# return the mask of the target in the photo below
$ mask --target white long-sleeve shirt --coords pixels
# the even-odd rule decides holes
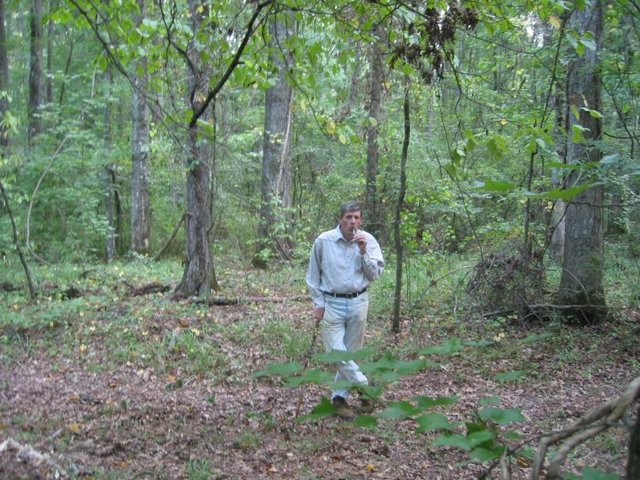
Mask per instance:
[[[377,279],[384,270],[384,261],[381,249],[376,239],[369,233],[359,230],[357,234],[365,234],[367,242],[366,253],[362,255],[355,240],[349,241],[345,240],[338,225],[335,229],[324,232],[317,237],[314,243],[311,254],[306,278],[306,282],[315,307],[324,308],[324,301],[323,292],[338,293],[342,294],[359,292],[368,287],[369,283]]]

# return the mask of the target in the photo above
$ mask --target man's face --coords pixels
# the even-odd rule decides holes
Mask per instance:
[[[340,227],[343,235],[347,240],[351,240],[354,236],[354,231],[359,229],[362,223],[362,217],[360,211],[347,211],[340,219]]]

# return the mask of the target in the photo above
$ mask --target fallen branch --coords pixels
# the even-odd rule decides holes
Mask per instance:
[[[131,291],[130,295],[134,297],[139,296],[148,295],[154,293],[165,293],[173,288],[169,285],[165,285],[158,282],[153,282],[137,288],[127,283],[125,283],[130,290]]]
[[[303,296],[279,297],[248,296],[244,297],[226,297],[222,296],[214,297],[210,297],[206,299],[200,298],[192,299],[193,303],[204,304],[211,306],[223,306],[243,304],[268,302],[275,303],[283,303],[293,301],[306,301],[310,298],[304,294]]]
[[[529,480],[538,480],[542,473],[547,452],[550,446],[560,444],[559,448],[547,468],[546,480],[555,480],[560,478],[560,469],[569,453],[577,446],[601,433],[617,423],[627,409],[640,395],[640,376],[631,382],[623,395],[587,412],[570,428],[543,436],[540,442]]]
[[[49,454],[40,452],[36,450],[30,445],[17,442],[11,438],[9,438],[0,444],[0,454],[6,451],[9,453],[13,451],[17,460],[25,463],[37,469],[43,464],[49,469],[54,471],[54,478],[64,478],[68,476],[65,470],[53,460]]]

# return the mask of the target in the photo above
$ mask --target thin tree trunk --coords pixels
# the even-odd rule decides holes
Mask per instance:
[[[401,233],[402,212],[406,191],[406,168],[410,138],[411,123],[410,122],[410,83],[407,77],[405,77],[405,89],[403,106],[404,118],[404,133],[401,157],[400,174],[400,183],[395,215],[394,230],[396,257],[396,277],[394,301],[392,331],[395,333],[400,333],[400,315],[402,295],[403,255],[404,251]]]
[[[103,169],[104,201],[105,212],[107,223],[106,243],[105,252],[107,262],[112,262],[116,256],[116,241],[117,235],[115,198],[116,194],[115,175],[115,167],[112,162],[112,159],[108,156]],[[111,92],[112,84],[111,69],[108,65],[105,75],[105,88],[106,96],[104,110],[104,144],[105,152],[111,152],[113,147],[112,128],[111,116],[112,112]]]
[[[44,72],[43,67],[44,63],[43,54],[44,41],[43,34],[43,0],[32,0],[31,17],[31,34],[29,85],[29,90],[28,111],[29,115],[28,126],[28,140],[29,144],[40,134],[44,131],[42,115],[42,109],[44,102]]]
[[[549,227],[548,235],[550,235],[549,246],[550,244],[550,256],[558,265],[562,264],[564,256],[565,234],[565,223],[566,203],[562,200],[558,199],[553,206],[549,223]],[[552,98],[555,116],[553,133],[558,145],[557,150],[558,157],[562,159],[566,162],[566,141],[562,141],[563,133],[567,131],[568,118],[566,116],[566,104],[563,89],[558,83],[555,88],[555,93]],[[554,188],[562,188],[563,184],[563,174],[555,167],[552,172],[552,184]],[[552,34],[548,32],[544,42],[551,40],[547,37]]]
[[[132,171],[131,194],[131,250],[140,253],[149,253],[151,248],[150,242],[151,214],[149,194],[149,145],[150,141],[149,124],[149,109],[145,97],[144,97],[147,85],[146,58],[139,59],[139,67],[134,77],[132,109]],[[138,0],[141,14],[138,23],[143,21],[145,13],[145,7],[144,0]]]
[[[7,43],[5,23],[5,4],[4,0],[0,0],[0,121],[3,121],[10,107],[8,94],[9,84],[9,65],[7,47]],[[9,147],[9,127],[3,123],[0,127],[0,146],[5,147]]]
[[[374,235],[379,237],[381,228],[379,216],[379,209],[377,191],[377,183],[379,156],[378,140],[381,120],[382,100],[384,74],[382,56],[379,44],[376,40],[371,47],[370,56],[371,70],[369,100],[367,132],[367,158],[365,170],[366,190],[366,209],[371,220],[368,224],[368,228]]]
[[[0,192],[4,201],[6,210],[9,216],[11,222],[14,246],[16,250],[24,270],[27,281],[31,301],[34,300],[36,296],[36,290],[32,280],[32,278],[28,264],[20,246],[17,226],[10,206],[8,197],[2,181],[0,181]]]
[[[45,100],[50,105],[53,101],[53,79],[54,75],[53,66],[54,42],[55,30],[54,28],[55,24],[50,18],[47,23],[47,57],[46,61],[47,65],[47,74],[45,80]],[[57,0],[50,0],[49,5],[49,12],[53,11],[57,6]]]
[[[65,93],[66,82],[70,68],[73,56],[74,44],[72,39],[67,34],[67,38],[69,41],[69,49],[65,66],[65,68],[61,83],[60,90],[58,97],[58,102],[61,106],[63,104]]]
[[[604,241],[603,206],[604,189],[601,184],[589,188],[575,197],[566,208],[566,230],[563,269],[559,291],[559,304],[577,305],[568,312],[568,317],[581,323],[592,324],[602,321],[606,315],[606,309],[603,282]],[[595,0],[592,4],[574,12],[569,24],[580,33],[591,32],[596,44],[595,52],[587,47],[583,55],[577,55],[569,64],[567,82],[567,102],[569,109],[569,133],[578,125],[582,130],[585,139],[577,142],[573,138],[568,142],[567,157],[570,163],[587,165],[596,163],[603,157],[597,145],[602,136],[602,121],[599,115],[589,113],[602,111],[601,93],[602,89],[599,67],[599,54],[601,50],[603,22],[603,8],[600,0]],[[579,177],[588,173],[575,171],[569,177],[569,186],[585,181]]]
[[[263,151],[260,218],[258,250],[253,260],[254,266],[266,267],[267,259],[264,254],[265,250],[270,250],[282,259],[290,259],[292,242],[285,228],[289,225],[290,209],[292,202],[292,182],[290,149],[291,141],[291,126],[293,90],[286,78],[287,70],[292,62],[291,55],[286,52],[287,62],[282,57],[284,46],[290,34],[287,23],[288,17],[284,16],[273,20],[270,27],[272,55],[271,60],[278,69],[278,77],[276,83],[265,92],[265,125],[263,141]]]

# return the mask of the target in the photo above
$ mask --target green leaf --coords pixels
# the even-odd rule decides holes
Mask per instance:
[[[336,363],[346,361],[351,361],[362,360],[367,358],[371,356],[376,353],[371,349],[362,349],[355,352],[350,352],[337,350],[333,350],[330,352],[316,354],[313,358],[321,362],[330,363]]]
[[[404,419],[409,418],[417,414],[421,413],[421,409],[415,407],[414,405],[407,401],[397,401],[392,403],[389,407],[379,414],[380,417],[385,418]]]
[[[521,340],[520,341],[521,343],[526,344],[536,343],[537,342],[542,341],[555,336],[554,334],[547,332],[546,333],[536,334],[532,334],[528,336]]]
[[[444,170],[453,178],[456,178],[457,176],[457,168],[455,164],[453,163],[449,163],[444,166]]]
[[[463,345],[460,339],[456,337],[453,337],[446,342],[442,344],[436,345],[422,350],[418,353],[425,355],[451,355],[457,353],[463,349]]]
[[[507,141],[505,137],[497,135],[489,139],[487,143],[487,150],[493,155],[500,158],[508,151],[507,145]]]
[[[415,399],[419,408],[424,410],[438,406],[449,406],[454,404],[458,402],[459,396],[443,396],[435,397],[419,396],[415,398]]]
[[[587,107],[582,107],[582,110],[587,112],[593,118],[601,119],[603,116],[599,111],[586,108]]]
[[[354,425],[365,428],[369,428],[377,425],[377,418],[373,416],[369,415],[359,415],[354,419],[353,423]]]
[[[379,398],[382,394],[383,390],[383,386],[378,384],[374,385],[359,385],[353,389],[363,396],[368,398],[375,399]],[[327,375],[333,376],[333,371]]]
[[[331,383],[334,375],[332,373],[316,369],[305,371],[302,375],[298,376],[294,376],[288,377],[285,383],[287,387],[293,388],[305,384],[315,384],[319,385]]]
[[[451,446],[459,448],[468,451],[470,451],[472,447],[466,437],[458,434],[444,434],[436,438],[432,443],[432,445],[437,447],[440,446]]]
[[[475,459],[483,462],[486,461],[492,460],[501,456],[505,449],[504,445],[493,449],[480,448],[476,448],[471,451],[470,456]]]
[[[416,422],[420,426],[415,430],[420,433],[433,430],[452,430],[458,427],[460,424],[455,424],[450,422],[445,415],[438,413],[430,413],[416,418]]]
[[[596,49],[596,44],[593,38],[590,38],[584,37],[580,39],[580,44],[583,45],[593,51],[597,50]]]
[[[427,365],[427,361],[423,359],[418,360],[404,361],[398,361],[394,363],[393,368],[398,374],[405,376],[418,372],[424,369]]]
[[[299,420],[301,422],[308,420],[314,420],[328,416],[332,415],[336,412],[336,408],[332,404],[330,400],[324,397],[320,400],[320,403],[315,406],[309,414],[300,417]]]
[[[466,346],[479,348],[483,348],[491,346],[492,346],[496,343],[491,339],[481,339],[479,340],[473,340],[464,342],[465,347]]]
[[[506,425],[511,423],[524,421],[527,419],[522,414],[520,409],[487,407],[488,408],[481,409],[478,413],[481,419],[486,420],[484,421],[490,420],[500,425]]]
[[[483,182],[479,182],[479,186],[475,186],[477,190],[485,191],[498,192],[507,192],[512,190],[516,188],[516,184],[512,182],[506,181],[499,181],[487,180]]]
[[[483,445],[486,447],[493,445],[496,438],[495,434],[489,430],[485,429],[467,435],[467,440],[469,441],[469,445],[473,448],[479,447]]]
[[[589,188],[594,185],[590,184],[584,184],[565,189],[554,189],[546,192],[538,193],[527,192],[523,195],[528,198],[535,198],[552,200],[556,200],[571,201],[575,197]]]
[[[555,161],[551,161],[546,163],[546,166],[550,168],[563,169],[574,170],[580,168],[579,164],[571,163],[566,163]]]
[[[263,376],[271,376],[275,375],[280,376],[290,376],[302,370],[302,365],[298,362],[291,362],[287,363],[275,364],[269,365],[266,369],[253,373],[251,377],[256,378]]]
[[[621,477],[616,474],[603,472],[589,467],[585,467],[582,471],[582,478],[585,480],[621,480]]]

